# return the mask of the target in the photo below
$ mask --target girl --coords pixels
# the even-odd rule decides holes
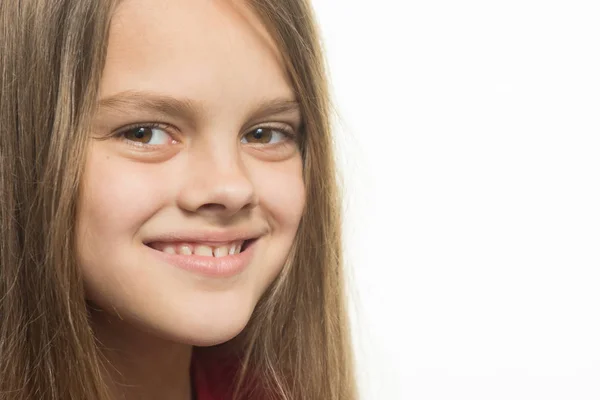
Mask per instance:
[[[321,52],[310,7],[305,0],[13,0],[0,2],[0,301],[0,399],[221,399],[352,400],[356,398],[341,269],[339,209],[328,116],[328,100]]]

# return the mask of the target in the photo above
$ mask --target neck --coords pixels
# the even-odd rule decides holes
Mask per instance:
[[[180,344],[162,339],[150,333],[139,330],[121,319],[114,317],[103,311],[91,310],[91,318],[94,332],[100,343],[102,353],[107,362],[105,377],[114,399],[123,400],[152,400],[157,399],[188,400],[192,399],[190,376],[189,371],[192,354],[192,346]]]

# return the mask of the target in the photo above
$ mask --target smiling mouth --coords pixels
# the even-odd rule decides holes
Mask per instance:
[[[250,239],[246,240],[241,240],[218,244],[183,242],[153,242],[145,244],[155,250],[168,254],[186,256],[193,256],[213,257],[218,258],[242,253],[258,239]]]

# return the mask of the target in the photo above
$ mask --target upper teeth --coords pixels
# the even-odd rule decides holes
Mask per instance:
[[[215,247],[201,244],[180,244],[176,245],[172,244],[168,244],[163,247],[158,249],[168,254],[191,255],[222,257],[228,255],[239,254],[244,241],[239,241]]]

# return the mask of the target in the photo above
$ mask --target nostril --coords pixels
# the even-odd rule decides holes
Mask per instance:
[[[208,203],[201,206],[202,210],[203,209],[215,211],[221,211],[226,209],[226,206],[222,204],[216,203]]]

